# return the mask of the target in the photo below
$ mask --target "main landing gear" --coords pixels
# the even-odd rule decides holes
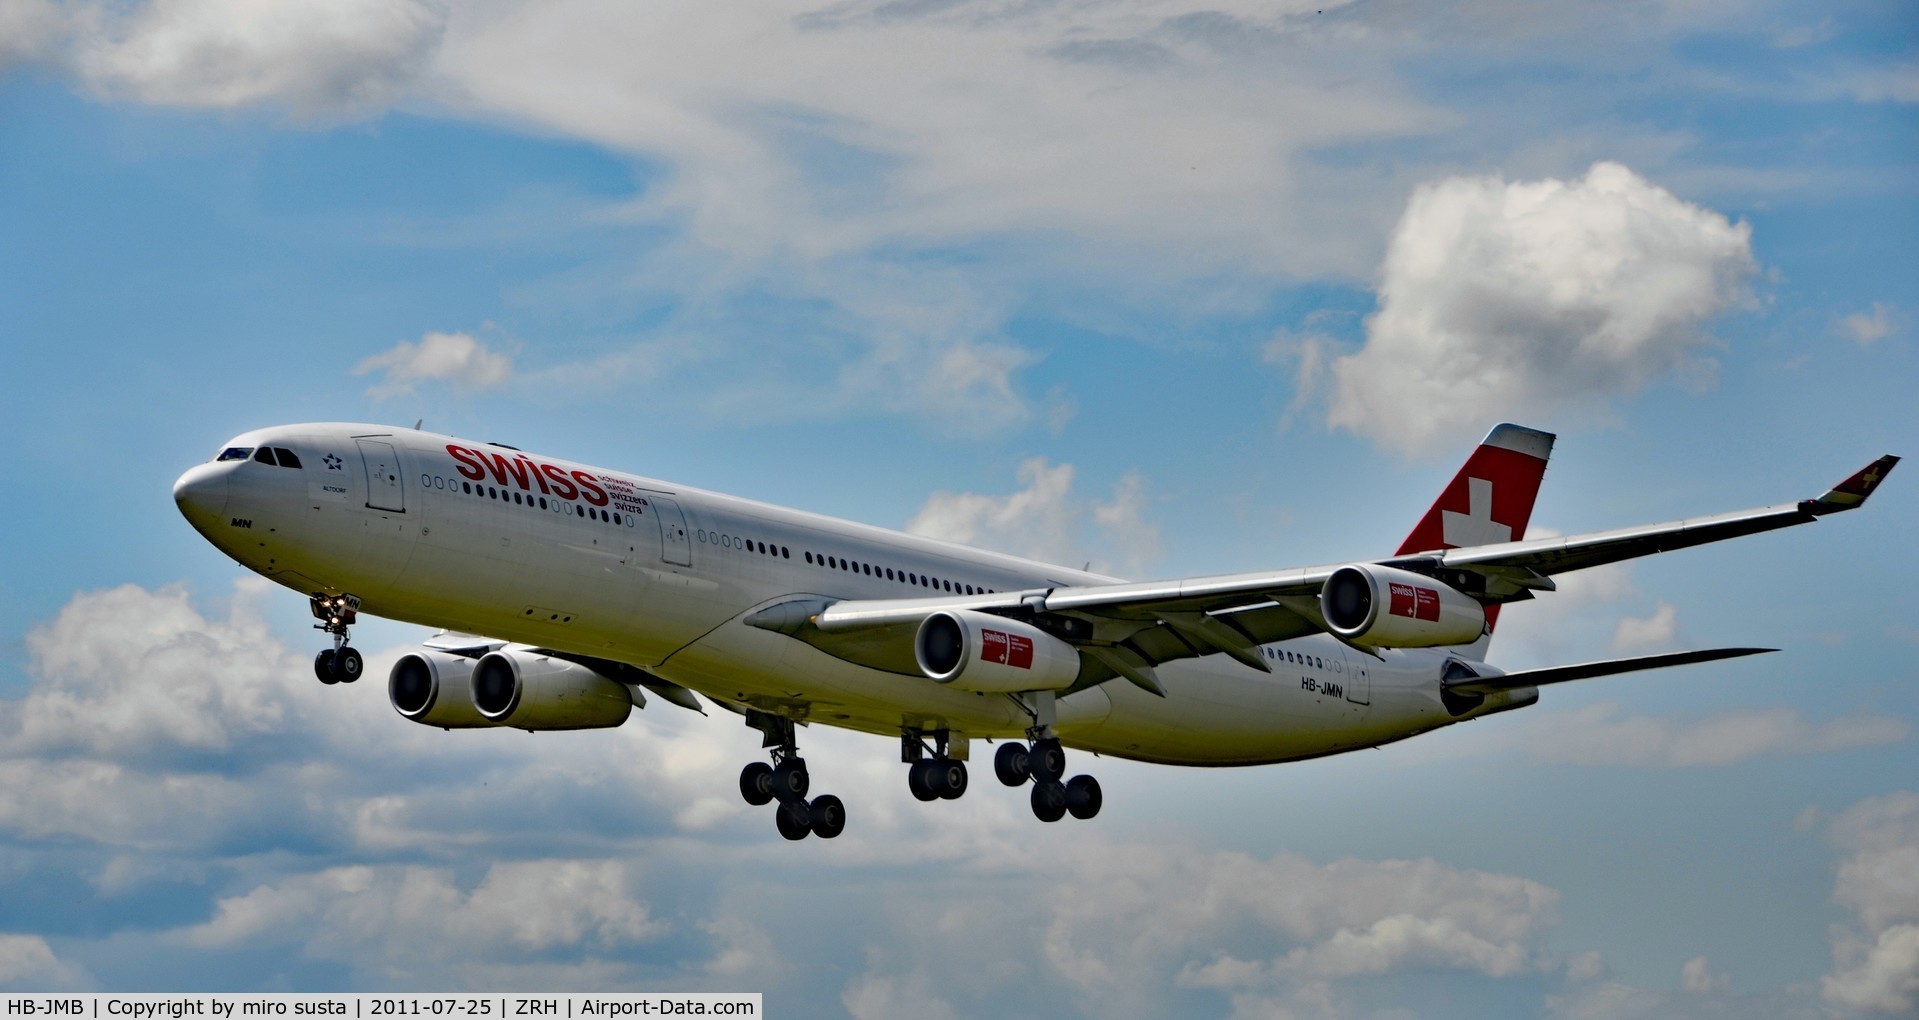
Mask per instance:
[[[777,801],[776,820],[779,833],[788,840],[802,840],[810,833],[825,839],[834,838],[843,831],[846,819],[843,804],[839,798],[829,794],[806,799],[811,783],[805,761],[798,756],[793,719],[749,710],[746,723],[764,733],[763,746],[771,748],[772,762],[752,762],[743,769],[740,778],[740,792],[746,803],[757,806]]]
[[[927,757],[924,732],[913,727],[902,730],[902,760],[908,764],[908,788],[915,798],[923,802],[939,799],[956,800],[966,792],[969,780],[963,744],[957,748],[951,746],[948,730],[933,730],[934,746],[932,755]]]
[[[1016,787],[1031,781],[1033,785],[1030,801],[1033,814],[1043,822],[1056,822],[1069,813],[1081,821],[1096,816],[1104,802],[1100,786],[1094,777],[1082,774],[1061,782],[1065,772],[1065,754],[1060,742],[1052,733],[1054,698],[1051,692],[1042,692],[1034,697],[1034,703],[1027,707],[1035,722],[1026,732],[1032,746],[1015,741],[1002,744],[995,754],[995,775],[1005,786]]]
[[[361,599],[352,595],[329,596],[315,592],[310,599],[310,611],[319,622],[313,626],[334,637],[334,648],[321,650],[315,657],[314,668],[317,677],[323,684],[351,683],[359,680],[364,668],[362,655],[348,644],[348,627],[356,621]]]

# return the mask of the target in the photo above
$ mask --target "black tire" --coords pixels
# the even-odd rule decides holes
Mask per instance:
[[[937,764],[933,774],[938,783],[938,792],[941,799],[956,800],[966,792],[969,782],[968,770],[964,762],[950,759],[937,759]]]
[[[1049,823],[1059,821],[1067,811],[1065,786],[1057,781],[1035,782],[1031,795],[1031,805],[1033,813],[1040,821]]]
[[[364,663],[361,654],[354,648],[347,646],[339,649],[334,657],[333,666],[337,673],[339,683],[355,683],[363,673]]]
[[[1090,819],[1097,815],[1103,803],[1103,795],[1098,781],[1090,775],[1079,775],[1070,780],[1065,786],[1066,808],[1075,818],[1082,820]]]
[[[832,795],[822,795],[811,802],[809,810],[811,828],[814,834],[823,839],[833,839],[844,830],[846,820],[844,808],[840,799]]]
[[[790,841],[803,840],[812,830],[811,818],[809,805],[803,800],[781,803],[776,810],[776,825],[781,836]]]
[[[1024,785],[1031,777],[1029,758],[1030,754],[1025,744],[1016,740],[1000,745],[996,753],[994,764],[996,777],[1004,786],[1013,787]]]
[[[940,796],[934,773],[935,763],[933,759],[922,759],[909,766],[908,779],[909,790],[915,798],[923,802],[932,801]]]
[[[1029,757],[1029,769],[1036,782],[1056,782],[1063,776],[1065,765],[1065,758],[1063,750],[1058,740],[1049,738],[1035,742]]]
[[[790,758],[772,769],[771,792],[783,802],[802,801],[810,787],[810,777],[803,759]]]
[[[774,799],[773,788],[773,768],[769,763],[756,761],[745,766],[740,774],[739,784],[741,796],[750,805],[759,806],[769,803]]]
[[[317,678],[322,684],[332,685],[338,683],[340,678],[334,671],[335,652],[331,649],[324,649],[317,654],[314,661],[314,670]]]

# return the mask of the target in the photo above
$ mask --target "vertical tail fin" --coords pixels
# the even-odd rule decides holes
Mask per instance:
[[[1555,438],[1553,434],[1512,424],[1495,425],[1398,548],[1399,555],[1523,540]],[[1481,657],[1496,620],[1499,606],[1487,607],[1487,634],[1474,648]]]

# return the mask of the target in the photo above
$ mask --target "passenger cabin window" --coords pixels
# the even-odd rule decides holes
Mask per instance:
[[[223,450],[216,459],[217,462],[244,460],[250,457],[253,453],[253,448],[234,447]]]

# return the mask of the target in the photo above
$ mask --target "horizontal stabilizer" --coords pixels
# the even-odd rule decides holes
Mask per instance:
[[[1533,687],[1629,672],[1719,660],[1778,651],[1770,648],[1718,648],[1616,659],[1528,670],[1496,676],[1470,679],[1445,685],[1448,691],[1466,694],[1487,694],[1527,687]]]

